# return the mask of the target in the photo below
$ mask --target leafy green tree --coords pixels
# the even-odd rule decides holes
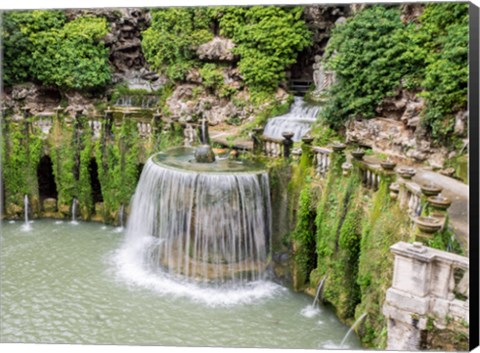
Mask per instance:
[[[37,32],[29,36],[34,48],[32,55],[33,61],[31,69],[33,75],[45,85],[52,85],[66,89],[90,89],[104,86],[110,82],[111,74],[108,59],[108,50],[101,40],[108,32],[107,24],[105,18],[89,17],[79,17],[60,28],[54,28],[50,30]]]
[[[454,116],[456,112],[467,109],[468,77],[468,4],[449,3],[447,4],[429,4],[421,17],[422,25],[425,35],[424,46],[430,49],[426,59],[425,75],[422,84],[425,90],[423,94],[426,100],[426,108],[423,120],[424,125],[430,128],[433,137],[445,144],[449,141],[454,128],[455,120]]]
[[[400,84],[400,79],[409,71],[402,56],[406,38],[402,34],[403,26],[398,8],[389,8],[382,6],[373,6],[364,10],[357,15],[335,29],[330,40],[326,51],[327,67],[336,71],[338,83],[331,88],[331,97],[323,112],[324,118],[335,127],[339,127],[348,119],[357,117],[370,118],[374,116],[376,106],[387,96],[391,95],[395,87]]]
[[[295,63],[298,53],[311,43],[311,33],[302,17],[304,7],[254,6],[247,8],[228,8],[218,9],[217,15],[219,18],[220,34],[232,38],[236,45],[234,52],[240,56],[239,68],[247,84],[252,91],[263,91],[272,92],[285,77],[285,71],[288,65]]]
[[[209,14],[211,10],[203,8],[169,8],[165,9],[152,10],[151,14],[152,16],[151,27],[142,33],[142,46],[145,57],[152,67],[157,70],[164,73],[172,80],[183,80],[187,71],[195,65],[195,53],[194,49],[201,44],[207,42],[213,38],[213,34],[209,27],[211,23]]]
[[[32,74],[30,69],[34,61],[32,55],[34,48],[29,38],[29,36],[37,32],[61,28],[64,24],[66,19],[63,11],[49,10],[36,10],[34,11],[9,11],[4,13],[3,18],[2,34],[3,54],[3,80],[6,85],[11,85],[17,83],[23,82],[32,78]]]

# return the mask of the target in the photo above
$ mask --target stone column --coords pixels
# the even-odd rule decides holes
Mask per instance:
[[[104,133],[105,137],[110,137],[111,133],[112,133],[113,119],[113,111],[108,108],[105,112],[105,118]]]
[[[305,135],[302,139],[302,144],[301,149],[302,147],[301,163],[306,166],[309,167],[313,165],[313,152],[312,145],[313,139],[314,138],[309,135]]]
[[[30,117],[30,108],[27,107],[23,107],[22,109],[23,113],[24,123],[24,133],[27,137],[29,135],[31,126],[29,119]]]
[[[294,143],[292,139],[294,135],[294,133],[289,131],[287,132],[283,132],[282,135],[284,138],[283,142],[284,150],[284,158],[287,159],[291,156],[290,155],[291,149]]]

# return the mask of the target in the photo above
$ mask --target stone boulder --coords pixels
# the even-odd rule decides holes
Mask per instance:
[[[21,108],[25,107],[29,108],[32,114],[36,114],[48,111],[53,111],[54,107],[58,106],[61,100],[61,96],[58,90],[42,86],[29,82],[6,88],[2,95],[2,100],[5,107],[13,110],[17,114],[22,115]]]
[[[230,39],[220,37],[216,36],[210,41],[201,45],[197,48],[196,53],[201,60],[210,61],[224,61],[231,62],[235,60],[235,56],[232,51],[235,46],[234,42]]]
[[[378,117],[378,118],[358,120],[351,121],[346,127],[346,138],[347,142],[368,146],[377,151],[396,157],[404,159],[409,158],[413,159],[418,162],[428,161],[429,165],[435,168],[442,168],[445,161],[448,155],[448,150],[445,148],[434,147],[431,141],[425,138],[423,134],[417,134],[417,131],[409,127],[401,121],[393,118],[388,118]]]

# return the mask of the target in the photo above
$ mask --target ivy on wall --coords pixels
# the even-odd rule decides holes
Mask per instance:
[[[98,167],[98,174],[104,203],[103,208],[104,215],[104,220],[108,222],[115,221],[118,212],[122,204],[128,206],[135,189],[138,178],[138,167],[139,139],[136,127],[136,122],[130,119],[125,119],[120,127],[113,126],[113,140],[106,142],[102,142],[107,137],[103,135],[95,147],[95,156]]]
[[[38,208],[38,192],[37,169],[42,153],[44,142],[38,135],[27,133],[25,124],[10,123],[4,129],[4,138],[2,138],[2,169],[6,207],[7,213],[10,204],[19,206],[23,206],[25,194],[29,195],[32,206]]]

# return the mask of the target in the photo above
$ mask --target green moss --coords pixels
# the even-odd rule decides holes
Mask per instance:
[[[296,227],[292,233],[292,239],[294,243],[294,260],[296,264],[296,269],[297,285],[305,284],[309,277],[310,272],[316,267],[315,234],[316,229],[314,219],[315,221],[315,206],[312,202],[313,195],[312,194],[311,186],[308,182],[300,193]]]
[[[2,169],[6,206],[13,204],[20,206],[24,204],[24,195],[29,195],[31,205],[37,212],[39,208],[38,200],[39,198],[37,175],[37,170],[40,159],[43,152],[44,142],[39,136],[26,132],[26,124],[21,124],[11,123],[3,129],[2,148]]]

